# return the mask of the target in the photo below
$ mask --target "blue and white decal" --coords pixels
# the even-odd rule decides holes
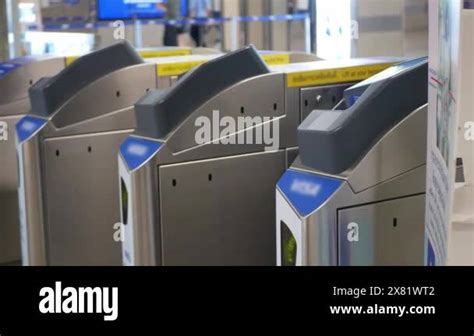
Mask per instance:
[[[0,78],[1,78],[11,72],[21,67],[34,61],[35,61],[35,58],[30,56],[27,56],[18,58],[6,63],[0,63]]]
[[[20,144],[34,136],[38,132],[47,124],[48,121],[49,120],[33,116],[24,116],[16,125],[17,138]]]
[[[1,78],[16,69],[20,67],[21,67],[21,65],[13,63],[0,63],[0,78]]]
[[[289,169],[282,177],[278,183],[278,187],[295,209],[296,209],[300,216],[305,217],[311,214],[327,201],[339,188],[342,184],[343,180],[328,177],[316,174],[298,171]]]
[[[131,136],[129,136],[120,147],[120,152],[122,157],[126,163],[130,172],[140,167],[159,151],[163,144],[162,142]]]

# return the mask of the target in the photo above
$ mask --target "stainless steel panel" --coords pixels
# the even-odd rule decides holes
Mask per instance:
[[[50,265],[122,265],[121,244],[114,241],[114,224],[120,223],[117,156],[119,146],[130,131],[93,134],[81,136],[47,139],[44,143],[44,195],[46,211],[45,230],[46,231],[48,260]]]
[[[317,56],[318,55],[305,53],[299,52],[290,52],[290,63],[296,63],[311,62],[318,61],[323,60]]]
[[[285,95],[285,112],[286,118],[280,121],[280,147],[283,148],[298,147],[297,134],[297,129],[301,122],[301,113],[300,88],[290,88],[286,87],[284,95]],[[285,81],[285,87],[287,84]]]
[[[6,133],[8,139],[0,140],[0,159],[1,163],[0,170],[0,263],[15,262],[21,260],[20,239],[19,212],[18,207],[18,173],[16,147],[15,125],[21,116],[14,116],[12,117],[0,118],[0,122],[5,122],[7,126]]]
[[[155,88],[156,84],[156,66],[153,64],[141,64],[116,71],[95,81],[79,92],[60,109],[60,113],[56,113],[52,119],[52,123],[58,128],[61,128],[96,118],[103,116],[114,111],[117,111],[132,106],[149,90]]]
[[[286,160],[287,168],[289,168],[291,166],[298,156],[299,150],[298,148],[291,148],[286,150]]]
[[[28,97],[28,89],[41,78],[55,75],[66,67],[66,62],[64,57],[58,58],[47,58],[39,59],[28,64],[26,64],[18,68],[0,80],[0,105]]]
[[[344,208],[355,207],[364,204],[368,204],[420,194],[425,192],[426,167],[422,166],[376,186],[355,194],[348,183],[344,183],[337,193],[332,196],[321,208],[304,220],[304,224],[307,232],[304,242],[307,250],[307,258],[305,265],[316,265],[337,266],[337,233],[338,209]],[[424,214],[424,203],[421,208]]]
[[[34,137],[18,146],[19,172],[18,176],[19,182],[19,189],[18,193],[20,221],[20,230],[22,254],[22,263],[26,266],[46,266],[46,258],[44,234],[44,224],[43,209],[42,188],[41,164],[40,153],[40,141],[38,137]]]
[[[301,121],[305,120],[312,111],[317,110],[331,110],[343,99],[344,91],[345,90],[354,84],[341,84],[339,85],[333,85],[318,87],[301,89]]]
[[[349,178],[349,183],[356,193],[360,192],[367,189],[396,177],[408,171],[426,165],[427,141],[427,104],[413,113],[402,121],[375,144],[368,153],[364,153],[363,159],[353,169]]]
[[[367,205],[339,211],[338,231],[339,235],[339,265],[346,266],[422,266],[424,262],[424,237],[425,195],[417,196]]]
[[[303,233],[302,244],[304,249],[303,254],[303,266],[337,266],[338,260],[338,256],[337,243],[338,239],[337,234],[337,208],[338,206],[347,204],[348,200],[352,201],[354,196],[347,183],[344,182],[339,190],[324,204],[314,213],[305,218],[302,218],[303,224]]]
[[[0,118],[11,116],[15,116],[22,115],[29,113],[30,109],[30,104],[29,99],[25,97],[25,98],[17,100],[4,104],[0,104]]]
[[[0,192],[0,264],[6,263],[17,262],[21,261],[20,236],[19,214],[18,209],[18,195],[16,191],[11,191],[9,192]]]
[[[191,53],[194,55],[205,55],[218,54],[222,53],[221,51],[216,49],[210,48],[200,47],[196,47],[198,48],[193,48],[191,49]]]
[[[176,79],[173,78],[175,77],[170,77],[166,76],[168,77],[158,77],[157,80],[157,88],[161,89],[165,89],[169,88],[175,84],[176,83]]]
[[[285,100],[284,93],[285,87],[284,76],[281,74],[270,74],[253,78],[242,82],[229,88],[215,97],[209,97],[209,101],[196,111],[176,129],[169,139],[167,144],[175,153],[197,147],[195,136],[198,129],[195,124],[196,120],[200,117],[205,116],[212,119],[213,111],[219,111],[221,118],[228,116],[233,118],[242,117],[253,117],[257,116],[266,117],[280,117],[285,115]]]
[[[89,120],[60,129],[57,129],[49,122],[42,131],[41,134],[43,138],[58,137],[70,136],[105,132],[104,133],[117,131],[118,130],[131,129],[136,127],[136,121],[133,106],[129,106],[129,107],[116,111],[110,113],[94,119]]]
[[[156,200],[159,200],[158,189],[158,178],[156,172],[156,166],[150,163],[140,169],[130,173],[123,160],[119,158],[120,183],[124,183],[127,189],[128,195],[128,216],[127,220],[121,216],[122,222],[125,226],[124,231],[124,241],[122,245],[123,259],[123,264],[127,266],[156,266],[161,265],[161,236],[156,224],[159,217],[159,205]]]
[[[276,265],[275,224],[275,194],[274,190],[276,183],[286,168],[285,151],[274,152],[201,161],[160,167],[159,173],[162,249],[163,265]]]
[[[17,121],[21,119],[21,116],[10,116],[12,117],[0,118],[0,122],[6,122],[7,126],[7,140],[0,140],[0,156],[1,160],[0,179],[0,193],[7,191],[17,191],[18,184],[17,183],[17,170],[16,147],[16,143],[15,126]]]

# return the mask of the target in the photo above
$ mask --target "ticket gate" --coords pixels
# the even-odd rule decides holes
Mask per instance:
[[[137,130],[122,143],[119,156],[122,220],[124,230],[123,259],[126,265],[276,265],[274,185],[297,154],[296,130],[303,115],[320,104],[331,104],[349,83],[359,81],[390,66],[387,60],[353,60],[342,62],[318,62],[293,64],[272,73],[251,46],[203,65],[187,74],[170,91],[151,91],[136,104]],[[268,135],[273,137],[274,142],[266,141]]]
[[[393,67],[345,91],[343,102],[332,111],[315,110],[298,128],[299,157],[278,182],[276,199],[277,263],[284,266],[317,265],[344,266],[424,265],[424,227],[426,171],[427,94],[428,60],[424,58],[403,63]]]
[[[0,173],[0,264],[14,264],[20,262],[20,247],[18,213],[17,180],[17,165],[14,129],[16,122],[29,111],[30,107],[28,92],[29,87],[42,77],[55,74],[66,67],[66,58],[62,58],[40,57],[42,58],[26,57],[12,60],[8,63],[0,64],[0,155],[2,162]]]
[[[135,117],[132,105],[146,92],[152,89],[170,87],[177,76],[182,75],[188,68],[212,59],[215,55],[200,56],[194,55],[177,58],[169,57],[144,61],[127,43],[123,42],[82,57],[54,77],[42,79],[30,90],[31,114],[20,120],[17,127],[20,186],[19,190],[22,256],[24,265],[121,265],[121,243],[114,240],[114,224],[119,222],[117,171],[116,157],[119,145],[135,126]]]
[[[79,56],[69,56],[59,57],[50,56],[46,57],[25,57],[16,59],[6,63],[0,64],[0,119],[0,156],[5,159],[0,174],[0,264],[19,264],[21,257],[19,231],[17,164],[14,129],[17,122],[30,111],[30,101],[28,95],[28,89],[41,78],[55,75],[79,58]],[[183,56],[195,57],[194,62],[201,60],[207,60],[205,56],[200,57],[196,55],[215,55],[220,54],[216,49],[198,48],[165,47],[163,48],[142,49],[137,52],[144,58],[153,58],[153,62],[160,63],[156,58]],[[177,79],[170,76],[160,77],[161,85],[172,85]],[[179,62],[190,61],[185,58]]]

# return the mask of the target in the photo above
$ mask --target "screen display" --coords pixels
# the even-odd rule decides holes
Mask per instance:
[[[121,195],[122,215],[122,220],[124,225],[127,225],[128,223],[128,192],[127,188],[123,179],[121,179]]]
[[[297,243],[295,238],[288,226],[282,221],[280,225],[281,235],[281,266],[296,266],[297,250]]]
[[[128,20],[136,18],[139,19],[150,19],[163,18],[165,15],[165,11],[158,6],[158,4],[166,4],[168,0],[98,0],[97,2],[98,20]]]

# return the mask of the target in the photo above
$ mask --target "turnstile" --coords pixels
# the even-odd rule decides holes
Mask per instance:
[[[393,64],[387,60],[353,60],[338,62],[320,62],[293,64],[270,71],[254,49],[249,47],[205,64],[187,74],[170,91],[152,91],[136,104],[137,131],[121,145],[119,162],[122,220],[124,227],[123,258],[125,265],[275,265],[275,184],[297,154],[296,130],[303,116],[319,105],[333,107],[348,84],[365,79]],[[264,139],[269,135],[276,141],[272,145]]]
[[[19,58],[7,63],[0,64],[0,124],[0,155],[4,163],[0,172],[0,264],[18,264],[20,260],[20,232],[19,227],[17,165],[15,142],[15,124],[26,114],[30,111],[30,101],[28,95],[28,89],[41,78],[55,75],[80,57],[76,56],[58,57],[27,57]],[[203,48],[191,48],[163,47],[165,48],[142,49],[137,52],[144,58],[150,58],[150,62],[160,64],[159,58],[168,58],[163,63],[162,67],[165,71],[170,68],[174,60],[174,76],[160,76],[160,83],[161,87],[172,85],[181,74],[189,68],[205,61],[220,53],[216,50]],[[187,56],[181,58],[175,56]]]
[[[279,265],[289,266],[302,265],[379,265],[424,265],[424,225],[426,169],[427,93],[428,66],[427,58],[401,63],[347,90],[343,102],[332,111],[314,111],[298,128],[299,157],[278,182],[276,201],[277,261]]]
[[[17,58],[8,63],[0,64],[0,155],[2,164],[0,170],[0,264],[14,264],[20,262],[20,247],[18,213],[17,178],[17,166],[14,129],[17,121],[30,110],[28,91],[32,84],[44,76],[49,76],[57,73],[66,67],[66,58],[58,58],[44,57],[38,58],[32,57]]]
[[[132,105],[146,92],[152,89],[170,87],[178,76],[183,74],[188,68],[212,59],[216,55],[193,55],[176,58],[168,57],[143,61],[135,50],[124,42],[81,57],[56,76],[39,81],[30,91],[32,113],[18,122],[17,127],[20,176],[21,240],[24,265],[121,265],[121,242],[116,238],[114,225],[119,221],[117,170],[116,158],[119,145],[135,126],[135,117]]]

